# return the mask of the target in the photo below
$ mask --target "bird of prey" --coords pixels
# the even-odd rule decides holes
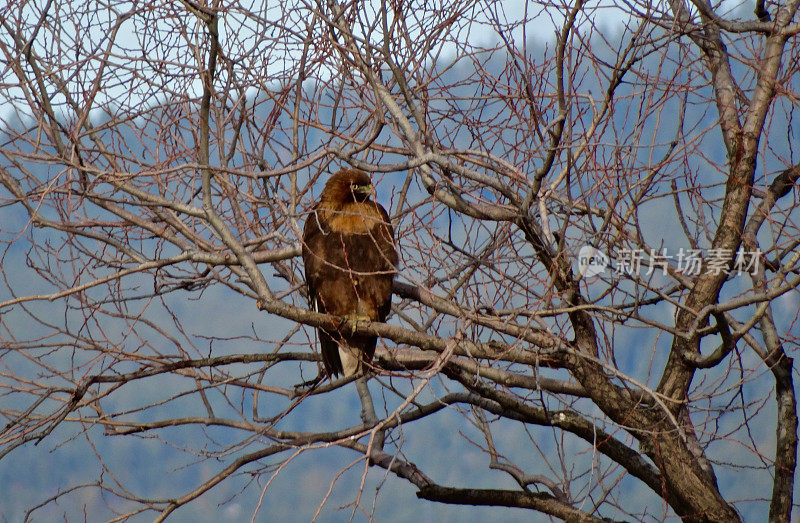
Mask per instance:
[[[328,180],[317,203],[307,217],[303,233],[302,250],[310,309],[318,312],[344,317],[352,321],[363,320],[384,322],[390,310],[393,280],[398,260],[393,228],[385,209],[370,197],[375,193],[370,178],[364,171],[348,168],[339,171]],[[349,328],[331,330],[319,328],[318,332],[325,371],[331,378],[341,373],[347,377],[363,372],[374,356],[377,336],[356,334]]]

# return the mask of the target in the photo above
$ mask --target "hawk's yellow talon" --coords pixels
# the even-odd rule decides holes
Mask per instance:
[[[353,313],[344,316],[350,326],[351,332],[351,336],[355,334],[358,326],[358,322],[361,321],[369,322],[372,319],[368,316],[363,314]]]

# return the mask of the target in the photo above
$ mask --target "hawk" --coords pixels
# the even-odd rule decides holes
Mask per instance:
[[[391,306],[392,286],[398,260],[393,228],[386,210],[371,198],[374,192],[370,177],[361,170],[349,168],[338,171],[328,180],[317,203],[306,220],[303,233],[302,250],[310,309],[318,312],[345,317],[351,320],[385,321]],[[325,371],[330,378],[342,373],[346,377],[360,373],[373,358],[377,340],[377,336],[356,334],[345,329],[330,330],[319,328],[318,332]]]

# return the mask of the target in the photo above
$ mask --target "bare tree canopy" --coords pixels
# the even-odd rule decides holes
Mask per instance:
[[[552,3],[548,0],[207,2],[67,2],[13,1],[0,16],[0,415],[0,505],[15,519],[165,519],[171,514],[204,518],[219,512],[244,520],[336,518],[398,520],[422,515],[583,520],[790,521],[796,506],[797,408],[792,357],[800,343],[800,213],[799,208],[800,0],[710,3],[703,0]],[[368,172],[393,226],[399,255],[392,307],[385,323],[324,314],[308,307],[301,253],[304,224],[329,175],[348,166]],[[330,379],[322,375],[316,328],[380,337],[367,375]]]

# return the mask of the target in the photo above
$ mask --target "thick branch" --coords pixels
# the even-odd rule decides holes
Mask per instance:
[[[417,493],[418,498],[444,503],[456,504],[500,506],[526,508],[535,510],[570,521],[583,522],[600,522],[611,520],[597,518],[568,504],[558,500],[554,496],[544,493],[533,493],[518,491],[491,489],[476,489],[447,487],[436,485],[430,485],[420,489]]]

